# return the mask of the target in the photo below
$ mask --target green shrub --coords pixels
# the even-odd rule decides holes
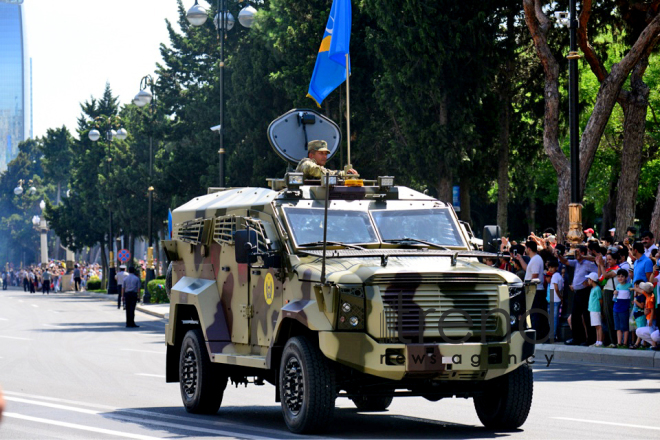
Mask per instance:
[[[169,303],[169,299],[166,292],[164,280],[160,279],[154,279],[148,283],[148,290],[151,296],[151,303]]]
[[[102,282],[101,281],[98,276],[92,276],[87,282],[87,284],[86,288],[88,291],[93,290],[97,290],[101,289]]]

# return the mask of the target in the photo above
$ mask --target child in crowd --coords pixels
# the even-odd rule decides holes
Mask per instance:
[[[640,287],[642,283],[638,280],[633,288],[634,297],[633,304],[633,317],[635,321],[636,327],[637,329],[647,326],[647,321],[644,312],[646,300],[646,294]],[[641,347],[642,339],[638,336],[634,345],[630,348],[637,349]]]
[[[588,310],[590,313],[591,326],[596,328],[597,342],[591,346],[595,347],[603,347],[603,334],[601,316],[603,297],[601,289],[598,283],[598,274],[595,272],[591,272],[587,277],[591,290],[588,303]]]
[[[655,297],[653,294],[653,283],[641,283],[639,288],[645,297],[644,308],[645,319],[646,323],[644,327],[638,327],[636,331],[637,336],[650,345],[653,350],[658,350],[659,348],[656,342],[660,342],[660,335],[657,329],[654,325]]]
[[[619,269],[617,272],[617,279],[618,283],[615,287],[613,298],[614,303],[613,308],[615,329],[617,333],[617,348],[628,348],[627,344],[629,332],[629,309],[632,286],[628,281],[628,272],[624,269]]]
[[[558,334],[559,312],[563,294],[563,280],[562,275],[558,272],[559,262],[555,259],[550,259],[547,264],[548,267],[547,276],[551,278],[547,284],[547,291],[548,311],[549,316],[553,317],[553,329],[554,340],[558,340]]]

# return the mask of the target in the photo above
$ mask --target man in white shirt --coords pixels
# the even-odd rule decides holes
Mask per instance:
[[[126,271],[126,266],[122,264],[121,266],[120,264],[120,270],[115,276],[117,282],[118,288],[118,309],[122,308],[121,307],[123,294],[122,296],[122,288],[124,283],[124,279],[129,275]],[[126,308],[125,303],[124,301],[124,309]]]
[[[544,278],[544,264],[543,259],[537,254],[537,242],[530,240],[526,242],[526,248],[525,253],[530,259],[527,264],[519,253],[517,257],[522,267],[526,271],[525,276],[525,281],[529,281],[537,279],[541,282],[537,286],[536,294],[531,308],[540,310],[544,313],[530,313],[532,326],[537,332],[536,336],[537,341],[547,339],[547,332],[549,325],[546,314],[547,306]]]

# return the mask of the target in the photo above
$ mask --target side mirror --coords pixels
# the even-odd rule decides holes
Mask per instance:
[[[484,252],[488,252],[495,253],[499,252],[499,248],[501,243],[501,228],[497,225],[486,225],[483,230],[483,248]]]
[[[235,257],[236,263],[242,264],[246,264],[250,263],[250,255],[252,254],[254,247],[253,243],[257,243],[257,236],[256,231],[250,229],[250,233],[248,237],[248,230],[239,230],[234,233],[235,251]]]

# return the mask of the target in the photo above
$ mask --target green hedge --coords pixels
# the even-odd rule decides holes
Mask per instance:
[[[87,281],[86,289],[89,291],[92,290],[97,290],[101,289],[102,285],[101,281],[98,277],[94,276]]]
[[[164,280],[160,279],[154,279],[148,283],[148,290],[151,296],[151,303],[169,303],[169,299],[166,292],[165,288],[165,284]]]

